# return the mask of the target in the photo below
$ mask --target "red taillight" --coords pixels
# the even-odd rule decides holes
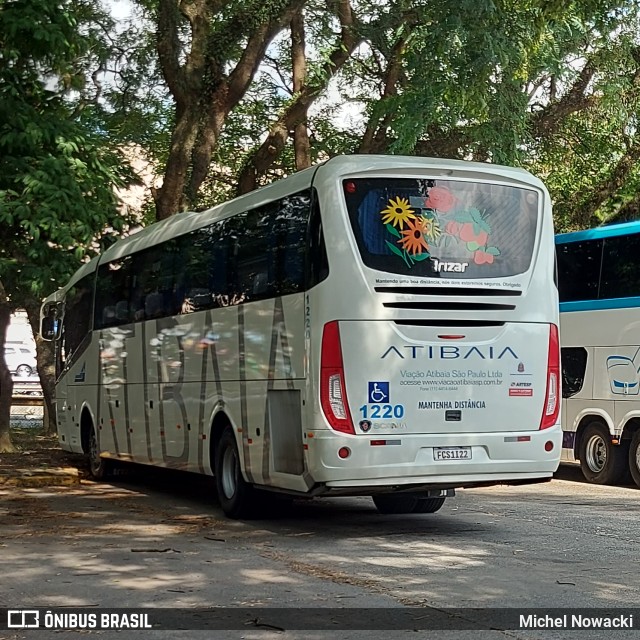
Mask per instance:
[[[355,430],[351,418],[346,393],[339,328],[338,322],[334,321],[324,325],[321,353],[321,364],[320,397],[322,409],[329,424],[333,429],[344,433],[355,434]]]
[[[540,425],[540,429],[545,429],[554,426],[557,422],[560,405],[560,351],[558,333],[558,329],[556,325],[550,325],[547,375],[546,396]]]

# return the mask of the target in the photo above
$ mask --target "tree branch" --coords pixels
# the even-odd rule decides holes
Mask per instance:
[[[373,153],[383,151],[388,146],[386,132],[393,119],[393,114],[386,113],[381,123],[375,108],[368,122],[359,147],[359,153]],[[402,54],[407,41],[406,37],[395,43],[392,49],[389,61],[384,72],[384,83],[380,103],[392,97],[397,95],[402,69]]]
[[[533,136],[537,138],[545,137],[555,133],[562,121],[570,114],[586,109],[598,99],[592,95],[588,95],[586,91],[597,70],[593,60],[588,60],[569,91],[560,99],[549,103],[547,107],[533,114],[530,124],[530,129]]]
[[[271,127],[269,135],[262,145],[252,153],[252,157],[245,165],[238,178],[238,193],[242,194],[252,190],[257,186],[259,176],[265,173],[283,150],[290,132],[305,120],[309,108],[326,87],[331,79],[350,57],[354,50],[363,41],[356,33],[356,19],[349,0],[340,0],[338,7],[338,15],[341,25],[341,33],[328,60],[314,81],[308,82],[294,95],[294,99]]]
[[[291,24],[291,50],[293,95],[298,94],[303,90],[307,76],[306,62],[304,17],[302,9],[294,15]],[[294,132],[294,146],[295,164],[297,171],[310,166],[311,162],[310,144],[307,126],[307,111],[305,111],[303,120],[295,125]]]
[[[291,22],[293,15],[303,7],[306,0],[291,0],[288,5],[281,13],[260,25],[250,36],[239,61],[228,77],[226,95],[226,102],[231,105],[236,104],[243,97],[261,62],[270,43],[277,34]]]
[[[592,193],[588,201],[580,205],[580,209],[575,220],[585,228],[596,226],[602,222],[594,216],[596,211],[611,197],[623,187],[627,181],[631,173],[635,170],[640,159],[640,140],[629,147],[626,152],[620,159],[614,168],[609,178],[597,188]]]
[[[181,46],[178,33],[180,15],[175,0],[158,0],[158,17],[157,48],[161,69],[165,80],[179,108],[184,108],[187,100],[185,82],[185,73],[179,62]]]

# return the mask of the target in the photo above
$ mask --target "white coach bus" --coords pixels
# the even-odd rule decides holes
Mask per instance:
[[[640,315],[640,221],[557,235],[556,236],[560,303],[563,385],[563,460],[572,461],[579,460],[585,478],[591,482],[601,484],[618,482],[630,473],[636,484],[640,486]]]
[[[549,196],[541,182],[523,170],[478,163],[370,155],[338,157],[207,211],[179,214],[119,241],[80,270],[43,304],[43,334],[57,340],[57,422],[62,448],[89,455],[93,475],[102,477],[114,461],[130,461],[215,475],[221,508],[231,517],[248,517],[265,489],[296,496],[370,495],[383,513],[435,512],[455,488],[510,482],[531,482],[550,478],[559,464],[561,445],[557,287],[554,282],[554,236]]]

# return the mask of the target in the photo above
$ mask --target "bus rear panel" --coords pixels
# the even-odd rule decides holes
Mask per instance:
[[[360,172],[326,176],[319,171],[316,177],[330,269],[330,277],[309,294],[314,358],[319,389],[314,426],[307,432],[311,475],[330,490],[419,486],[468,486],[472,484],[549,478],[558,466],[561,443],[559,420],[559,361],[557,291],[553,283],[553,232],[546,190],[530,177],[492,174],[490,166],[396,166]]]

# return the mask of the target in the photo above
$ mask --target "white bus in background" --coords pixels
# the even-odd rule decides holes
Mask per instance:
[[[57,417],[61,447],[89,455],[92,473],[101,478],[115,461],[130,461],[215,475],[221,507],[231,517],[248,516],[269,490],[294,496],[370,495],[383,513],[435,512],[456,487],[549,480],[560,459],[558,305],[554,274],[554,240],[550,199],[542,183],[525,171],[480,163],[372,155],[339,157],[204,212],[179,214],[120,241],[82,268],[43,304],[43,336],[55,337],[58,346]]]
[[[618,482],[630,473],[636,484],[640,484],[640,221],[569,233],[556,236],[560,303],[563,382],[563,459],[569,461],[579,460],[585,479],[600,484]]]

